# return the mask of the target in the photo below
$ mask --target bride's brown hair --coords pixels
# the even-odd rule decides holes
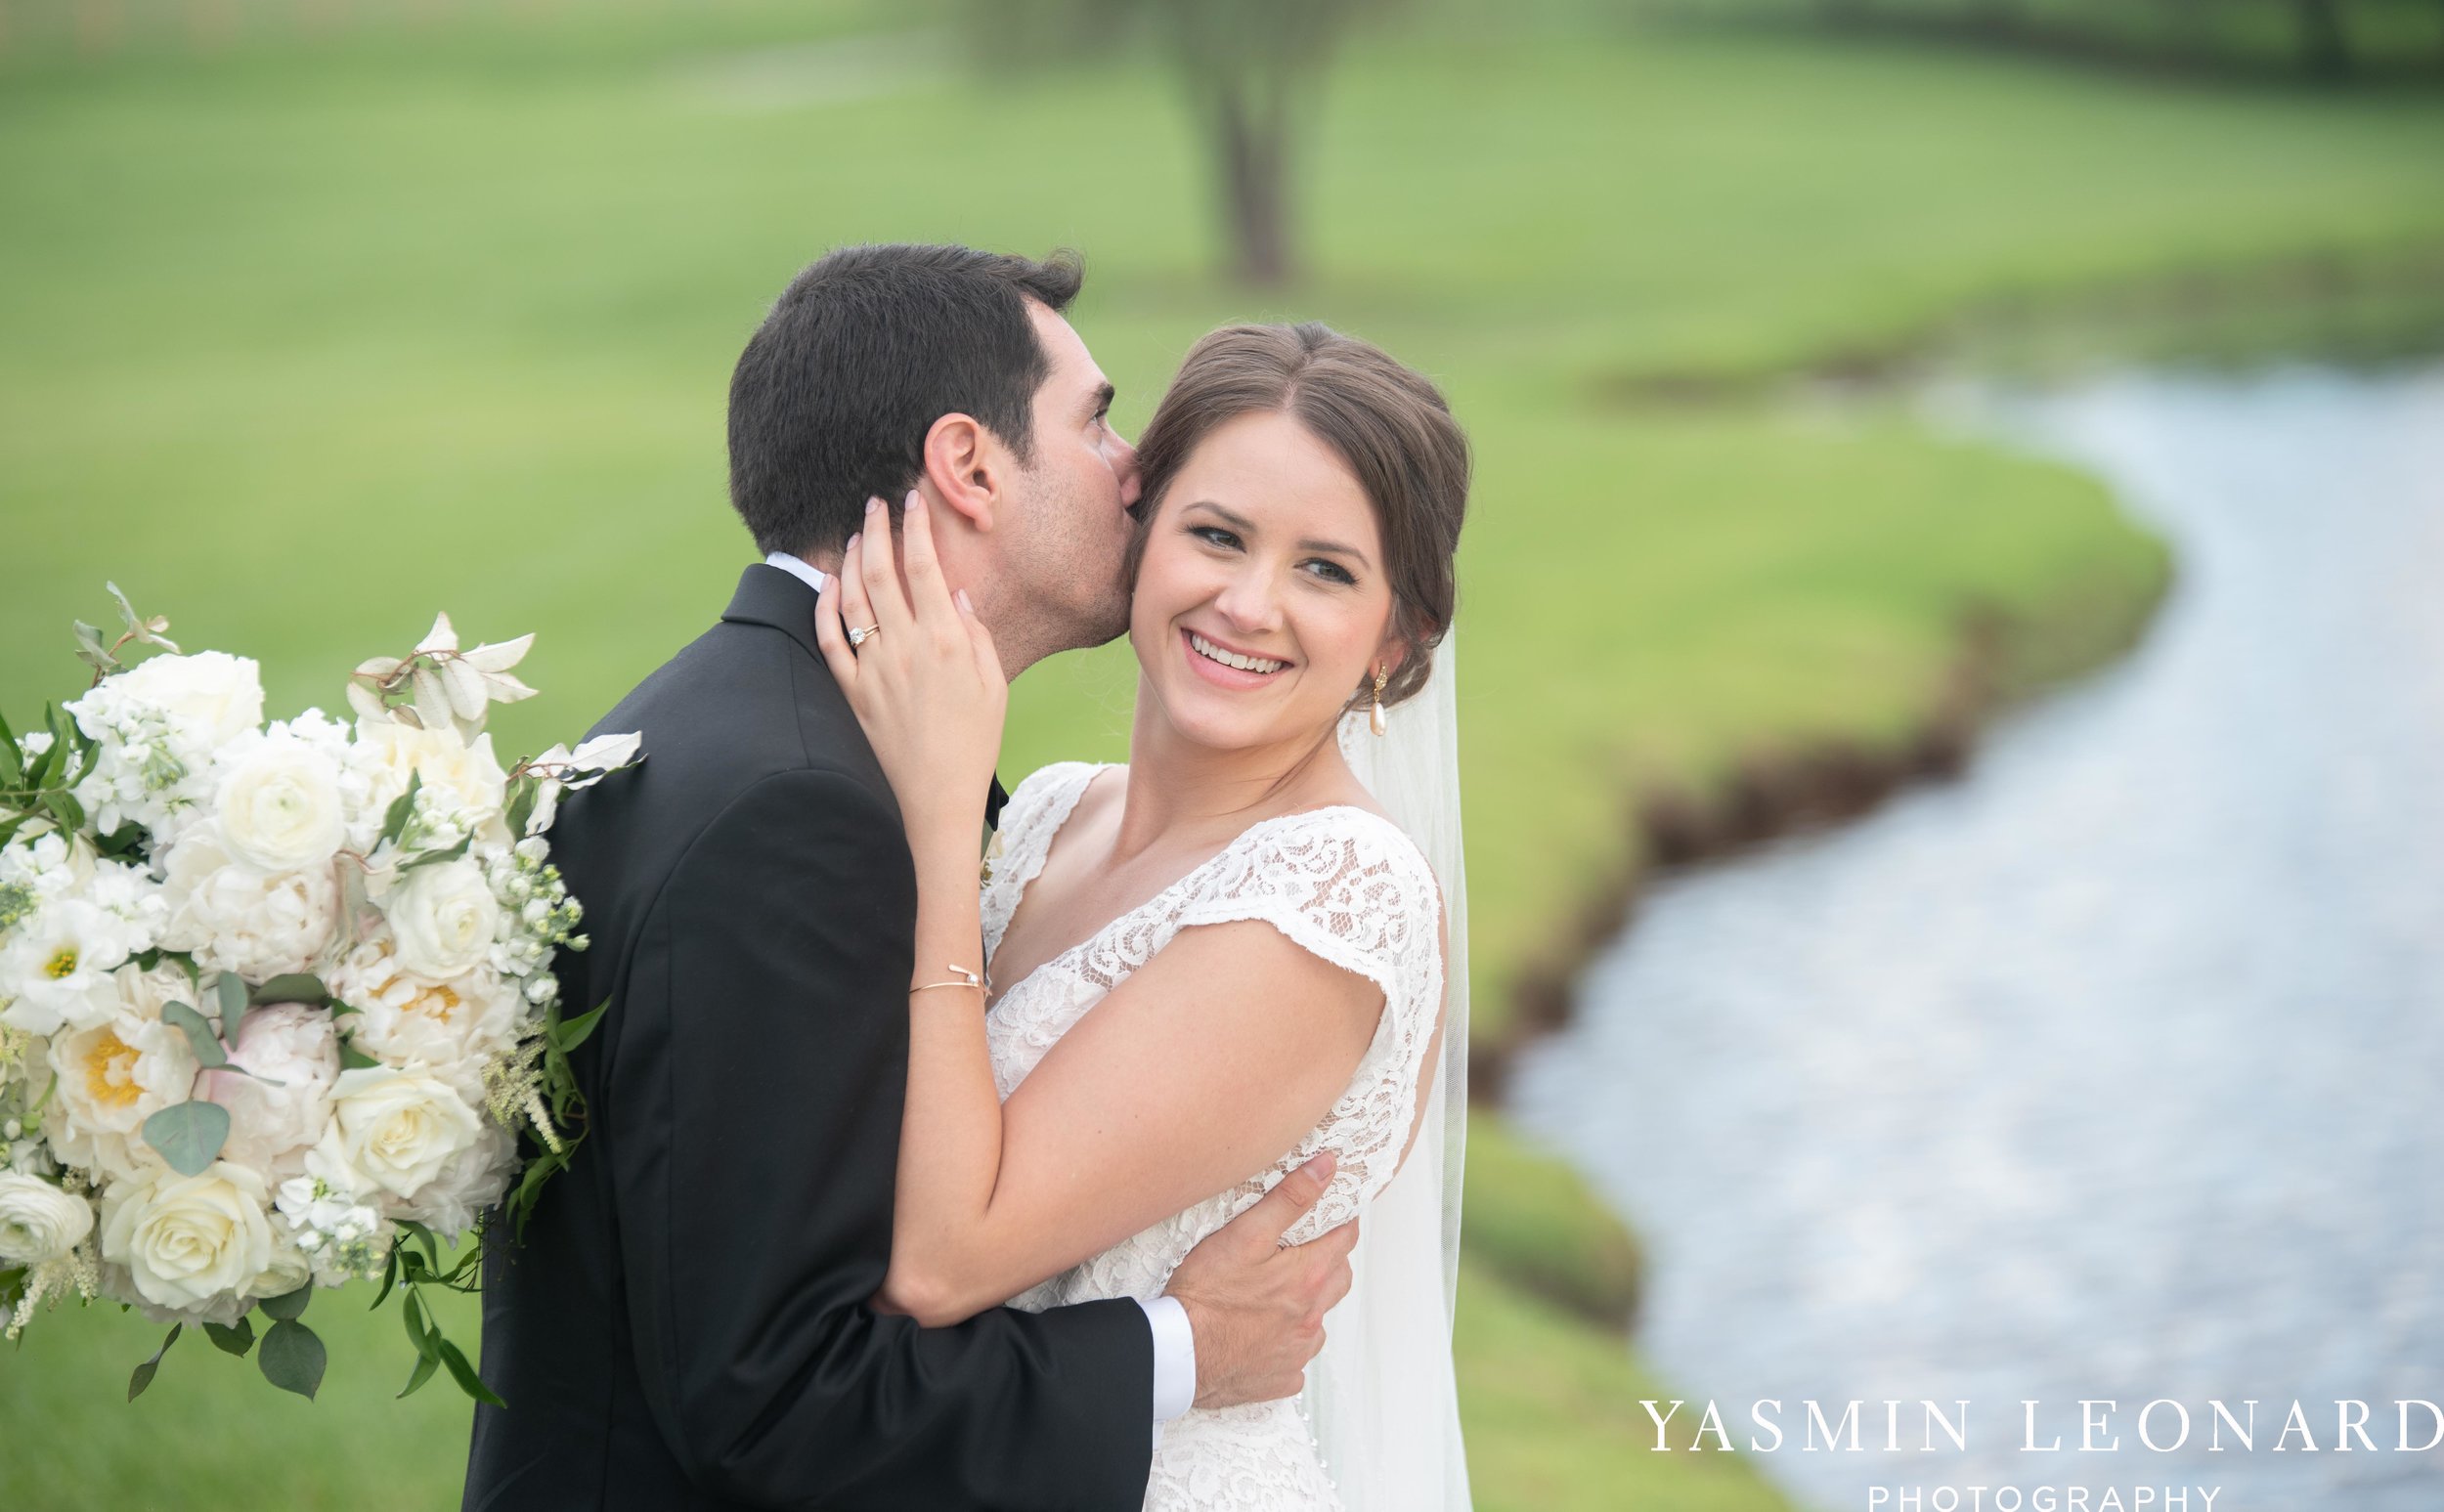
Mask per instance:
[[[1168,487],[1199,444],[1225,422],[1251,413],[1287,413],[1341,456],[1374,506],[1394,601],[1392,629],[1408,650],[1381,694],[1387,706],[1415,694],[1428,677],[1433,651],[1451,624],[1456,602],[1455,556],[1471,474],[1468,444],[1441,393],[1430,381],[1371,344],[1317,324],[1230,325],[1207,334],[1189,353],[1137,444],[1145,508],[1127,558],[1128,581],[1134,584],[1147,534]],[[1371,681],[1353,696],[1353,706],[1373,696]]]

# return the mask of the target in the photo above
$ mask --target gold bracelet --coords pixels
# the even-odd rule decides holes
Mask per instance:
[[[908,990],[912,993],[938,988],[949,988],[966,987],[987,993],[989,986],[989,978],[954,963],[946,965],[945,969],[955,973],[958,979],[914,985]]]

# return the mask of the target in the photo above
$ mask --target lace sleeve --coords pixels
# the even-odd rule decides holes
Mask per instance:
[[[1414,843],[1391,823],[1360,809],[1341,806],[1279,820],[1228,858],[1179,917],[1180,928],[1253,920],[1269,924],[1302,949],[1373,982],[1383,992],[1385,1009],[1348,1088],[1310,1137],[1279,1162],[1264,1187],[1327,1147],[1339,1154],[1339,1168],[1323,1200],[1288,1235],[1299,1243],[1349,1218],[1388,1183],[1398,1167],[1417,1111],[1425,1055],[1437,1025],[1443,993],[1438,893],[1431,871]]]

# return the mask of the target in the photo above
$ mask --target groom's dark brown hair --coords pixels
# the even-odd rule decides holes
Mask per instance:
[[[1032,399],[1051,369],[1026,310],[1027,298],[1064,312],[1083,282],[1076,254],[1060,251],[1043,261],[947,244],[871,244],[837,248],[801,272],[783,292],[737,361],[730,387],[727,428],[731,501],[762,550],[804,554],[840,549],[862,524],[864,500],[877,496],[896,503],[921,476],[923,440],[937,418],[953,411],[974,417],[1011,449],[1023,466],[1032,459]]]

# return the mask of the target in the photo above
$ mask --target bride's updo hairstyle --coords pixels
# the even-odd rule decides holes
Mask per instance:
[[[1434,649],[1451,624],[1456,602],[1455,556],[1465,509],[1471,465],[1467,441],[1436,386],[1378,348],[1319,324],[1229,325],[1207,334],[1191,350],[1137,444],[1144,506],[1126,565],[1133,586],[1146,537],[1169,486],[1200,443],[1223,424],[1245,414],[1287,413],[1337,454],[1362,487],[1375,512],[1395,605],[1392,629],[1408,652],[1381,693],[1386,706],[1413,696],[1427,680]],[[1373,697],[1371,681],[1353,696],[1353,708]]]

